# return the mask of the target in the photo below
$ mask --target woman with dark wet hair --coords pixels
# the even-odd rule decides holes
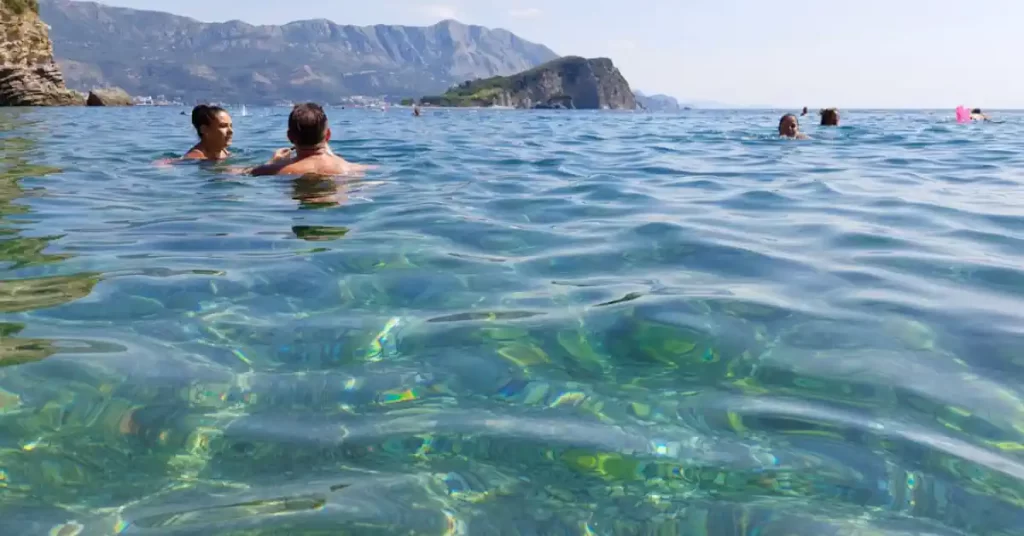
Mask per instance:
[[[231,117],[224,109],[216,106],[198,105],[192,110],[192,123],[199,137],[199,142],[184,155],[183,159],[202,160],[221,160],[227,158],[230,154],[227,149],[231,143],[233,135],[233,126]]]
[[[821,126],[838,126],[839,124],[840,116],[837,109],[833,108],[828,108],[820,111],[821,121]]]
[[[975,108],[971,110],[970,118],[974,121],[988,121],[990,120],[988,116],[982,112],[981,108]]]
[[[793,114],[787,114],[782,116],[779,123],[778,132],[780,137],[791,139],[808,139],[808,136],[799,131],[799,122],[797,116]]]

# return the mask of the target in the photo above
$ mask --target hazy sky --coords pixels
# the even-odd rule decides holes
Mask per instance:
[[[545,44],[561,55],[610,56],[637,90],[667,93],[687,101],[710,100],[740,105],[952,108],[959,104],[989,108],[1024,108],[1024,71],[1017,60],[1024,47],[1024,0],[503,0],[306,0],[105,0],[107,4],[175,12],[206,21],[243,20],[254,24],[279,23],[308,18],[326,18],[342,24],[429,24],[445,18],[510,30],[527,39]]]

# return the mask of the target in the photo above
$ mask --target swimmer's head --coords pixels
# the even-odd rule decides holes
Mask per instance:
[[[233,125],[230,115],[222,108],[216,106],[198,105],[192,110],[192,122],[202,142],[214,147],[227,147],[231,142],[233,135]]]
[[[331,132],[328,126],[327,116],[322,107],[314,103],[296,104],[289,117],[288,126],[288,139],[298,148],[308,148],[317,146],[330,140]]]
[[[821,119],[821,126],[838,126],[839,124],[840,117],[837,109],[833,108],[828,108],[820,111]]]
[[[795,138],[799,132],[799,125],[797,117],[793,114],[786,114],[780,119],[779,126],[779,135],[784,137]]]
[[[976,108],[971,110],[971,114],[975,114],[980,115],[983,113],[981,109],[980,108]]]

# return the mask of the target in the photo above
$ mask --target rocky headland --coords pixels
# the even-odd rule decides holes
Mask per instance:
[[[61,72],[54,60],[52,45],[48,36],[48,28],[39,18],[37,0],[0,0],[0,106],[47,106],[80,105],[85,103],[84,95],[67,89]]]
[[[606,58],[589,59],[571,56],[560,58],[512,76],[500,76],[466,82],[452,88],[442,95],[423,97],[420,102],[427,106],[458,107],[487,107],[496,106],[526,109],[598,109],[633,110],[637,108],[637,101],[627,81],[611,60]]]

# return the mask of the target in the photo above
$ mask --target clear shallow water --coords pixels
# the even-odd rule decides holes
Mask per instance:
[[[221,166],[153,166],[153,160],[183,152],[194,140],[179,109],[0,110],[0,263],[0,534],[339,534],[408,534],[1011,535],[1024,526],[1024,216],[1019,200],[1024,173],[1024,115],[1000,114],[1005,124],[957,126],[946,112],[846,112],[842,129],[805,128],[816,140],[790,143],[772,138],[778,113],[698,112],[682,115],[433,111],[417,121],[404,110],[382,113],[330,110],[337,152],[380,168],[354,184],[229,176]],[[257,163],[282,144],[286,109],[257,109],[236,117],[236,166]]]

